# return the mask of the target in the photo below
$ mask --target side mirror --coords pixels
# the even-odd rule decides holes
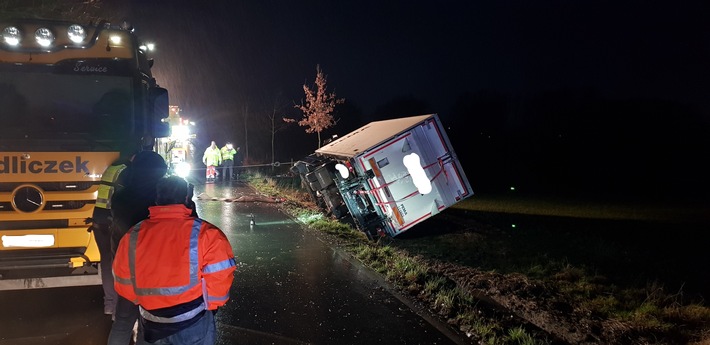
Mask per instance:
[[[167,119],[169,115],[169,99],[168,92],[165,88],[155,87],[149,89],[149,110],[148,118],[150,135],[155,138],[170,137],[170,125],[167,121],[163,121],[163,119]]]

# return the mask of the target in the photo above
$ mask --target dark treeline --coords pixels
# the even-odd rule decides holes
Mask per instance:
[[[441,115],[449,136],[469,178],[478,191],[502,191],[514,185],[519,191],[569,196],[603,195],[621,197],[640,197],[660,199],[677,198],[700,198],[709,194],[707,159],[710,146],[710,127],[701,110],[672,101],[637,99],[608,99],[589,91],[561,90],[529,99],[516,98],[491,91],[483,91],[461,95],[450,113]]]
[[[372,114],[365,116],[357,104],[347,101],[337,107],[334,115],[338,124],[323,133],[322,139],[327,141],[333,134],[344,135],[371,121],[438,112],[475,192],[501,193],[515,187],[518,192],[576,197],[645,198],[651,200],[701,199],[710,194],[710,168],[706,167],[710,151],[710,121],[703,109],[672,101],[653,99],[608,98],[587,89],[566,89],[528,97],[512,96],[495,91],[485,90],[460,95],[449,112],[432,109],[427,102],[411,95],[398,97],[376,108]],[[298,160],[317,149],[316,135],[305,133],[303,128],[293,125],[277,135],[275,143],[276,161]],[[262,113],[255,107],[248,122],[250,154],[255,162],[269,162],[270,143],[266,124],[261,124]],[[243,123],[227,125],[215,121],[220,130],[237,133],[237,144],[243,145]],[[295,118],[300,118],[298,112],[289,107],[283,110]],[[216,129],[204,128],[211,133],[221,133]],[[220,142],[230,138],[216,136]]]

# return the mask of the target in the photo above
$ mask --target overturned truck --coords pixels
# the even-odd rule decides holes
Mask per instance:
[[[352,224],[372,238],[388,235],[394,237],[403,233],[417,224],[435,215],[450,206],[474,194],[437,114],[423,115],[372,122],[318,149],[314,153],[295,163],[291,170],[300,175],[303,187],[307,189],[318,206],[326,213],[342,221]]]

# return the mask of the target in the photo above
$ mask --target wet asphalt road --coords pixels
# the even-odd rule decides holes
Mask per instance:
[[[207,198],[237,199],[242,196],[253,196],[253,192],[242,184],[234,182],[219,182],[215,184],[197,184],[194,195],[203,197],[196,201],[199,215],[222,229],[232,244],[238,264],[230,300],[217,314],[219,344],[465,344],[464,340],[449,331],[448,326],[439,324],[429,318],[425,312],[419,313],[384,287],[378,278],[343,254],[331,248],[280,211],[272,203],[213,200]],[[111,325],[110,316],[102,315],[101,286],[77,287],[12,291],[0,291],[0,345],[48,344],[85,345],[104,344]],[[249,225],[253,213],[256,225]]]

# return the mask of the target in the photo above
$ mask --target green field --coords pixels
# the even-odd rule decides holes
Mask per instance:
[[[558,198],[546,196],[528,196],[509,193],[507,194],[477,194],[458,203],[453,205],[452,208],[475,211],[530,215],[568,217],[594,219],[621,220],[631,220],[682,223],[701,223],[710,224],[710,203],[670,201],[666,202],[637,200],[633,201],[625,200],[606,200],[601,198],[587,199],[580,199]]]

